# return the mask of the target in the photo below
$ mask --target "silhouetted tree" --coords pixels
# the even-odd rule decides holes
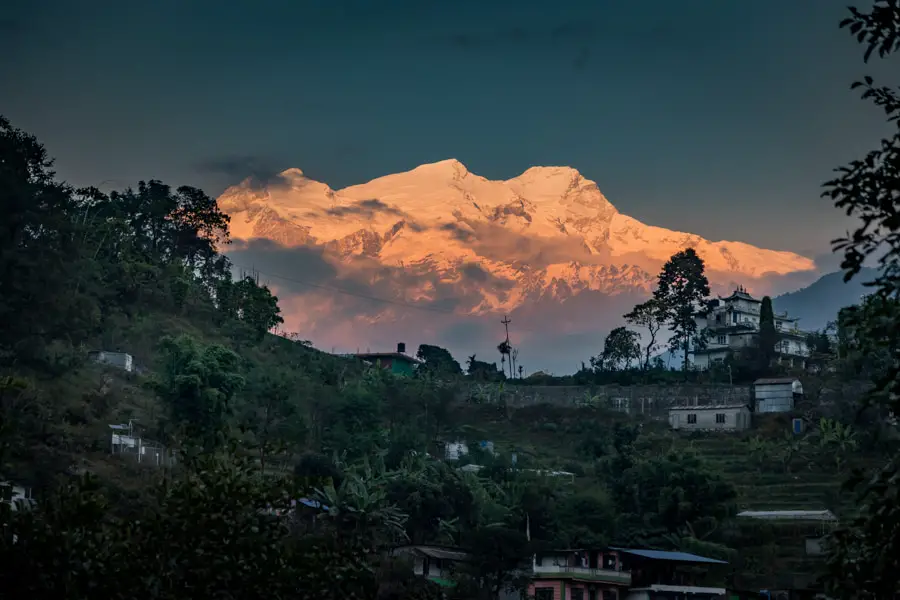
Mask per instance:
[[[497,348],[501,355],[501,364],[504,365],[508,362],[510,363],[510,374],[512,374],[512,365],[511,360],[507,360],[511,355],[511,346],[508,340],[505,340],[499,344]]]
[[[760,325],[759,334],[757,340],[759,355],[760,366],[762,370],[768,369],[776,355],[776,347],[779,337],[775,324],[774,312],[771,297],[765,296],[762,300],[760,311]]]
[[[504,378],[504,374],[498,370],[496,363],[491,363],[477,360],[475,353],[467,358],[467,374],[477,381],[496,381]]]
[[[896,88],[876,85],[872,77],[866,76],[851,87],[862,89],[862,96],[884,110],[891,129],[890,134],[865,156],[837,169],[837,176],[825,184],[824,196],[830,197],[838,208],[861,221],[855,231],[834,242],[834,250],[843,252],[842,266],[847,281],[858,274],[865,261],[877,258],[882,270],[873,283],[877,300],[860,309],[845,312],[844,330],[849,329],[868,351],[877,351],[888,359],[886,367],[875,379],[875,388],[869,399],[900,415],[900,309],[896,301],[900,288],[900,220],[897,213],[900,184],[900,94]],[[900,507],[896,500],[900,492],[900,458],[894,452],[882,467],[870,476],[856,479],[862,496],[858,499],[859,514],[830,537],[828,584],[833,596],[846,598],[893,598],[900,587],[900,571],[897,567],[897,558],[900,554]],[[840,23],[865,47],[864,58],[866,63],[875,51],[881,58],[900,50],[900,0],[876,0],[867,12],[850,7],[850,16]]]
[[[633,360],[640,360],[641,353],[639,344],[640,334],[623,327],[613,329],[605,338],[603,351],[599,362],[608,370],[614,371],[624,368],[629,369]]]
[[[709,284],[706,276],[704,263],[693,248],[687,248],[675,254],[667,261],[658,277],[658,285],[653,297],[661,306],[672,334],[670,341],[671,349],[684,351],[683,368],[686,376],[689,366],[689,354],[692,346],[697,349],[705,347],[705,332],[699,331],[695,316],[696,312],[710,294]]]
[[[658,349],[657,341],[657,336],[660,330],[666,321],[666,314],[663,307],[659,301],[654,297],[641,304],[636,305],[633,310],[624,316],[627,322],[633,326],[640,327],[647,330],[648,334],[648,342],[644,350],[644,357],[642,368],[646,370],[650,367],[651,354]]]
[[[435,376],[454,376],[462,374],[462,369],[459,363],[455,360],[450,352],[444,348],[427,344],[423,344],[418,347],[416,357],[425,362],[419,367],[418,372]]]

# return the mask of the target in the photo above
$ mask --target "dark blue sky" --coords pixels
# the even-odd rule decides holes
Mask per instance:
[[[841,215],[817,195],[831,168],[861,154],[880,138],[883,118],[847,89],[854,77],[886,70],[863,66],[858,46],[838,26],[848,0],[646,0],[642,1],[364,0],[217,2],[202,0],[107,1],[36,0],[0,10],[0,54],[9,63],[0,68],[0,112],[41,138],[57,158],[59,175],[79,185],[110,180],[119,186],[148,178],[198,185],[215,194],[239,178],[294,166],[336,188],[449,157],[458,158],[474,172],[490,178],[510,178],[534,164],[571,165],[596,182],[619,210],[652,224],[694,232],[713,239],[733,239],[815,255],[827,251],[827,241],[842,230]]]

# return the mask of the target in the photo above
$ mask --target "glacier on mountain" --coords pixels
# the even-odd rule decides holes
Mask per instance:
[[[674,253],[690,245],[704,259],[712,285],[724,289],[738,282],[757,293],[767,293],[766,278],[816,270],[813,260],[791,252],[763,249],[737,241],[709,241],[697,235],[645,224],[619,212],[601,192],[597,184],[570,167],[531,167],[513,179],[493,181],[474,174],[453,158],[338,190],[306,177],[300,169],[285,170],[275,183],[259,188],[249,180],[225,190],[217,202],[231,217],[232,238],[239,240],[266,239],[285,247],[317,246],[328,261],[362,279],[383,277],[383,269],[400,269],[407,273],[431,274],[447,285],[463,281],[462,270],[476,266],[486,275],[483,289],[458,309],[470,313],[510,311],[530,301],[547,296],[563,300],[588,290],[614,295],[625,291],[648,293],[662,264]],[[392,298],[428,300],[423,290],[396,289]]]

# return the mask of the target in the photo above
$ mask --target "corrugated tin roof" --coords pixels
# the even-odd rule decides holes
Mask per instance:
[[[778,510],[776,511],[743,511],[737,514],[738,517],[752,518],[768,520],[796,520],[819,521],[837,521],[836,517],[830,510]]]
[[[460,551],[426,546],[417,546],[416,550],[433,558],[443,559],[457,561],[466,561],[469,557],[468,553]]]
[[[306,506],[311,508],[315,508],[328,511],[329,507],[323,504],[316,500],[307,498],[301,498],[291,503],[296,505],[296,501]]]
[[[795,378],[788,377],[786,378],[761,378],[754,381],[754,385],[782,384],[792,383],[798,379]]]
[[[685,406],[673,406],[668,410],[692,410],[696,411],[705,410],[723,409],[744,408],[749,408],[748,403],[731,403],[733,404],[711,405]]]
[[[676,562],[714,564],[729,564],[725,561],[704,557],[686,552],[668,551],[637,549],[610,547],[610,549],[640,557],[656,560],[664,560]]]
[[[411,551],[423,554],[432,558],[449,560],[454,561],[465,561],[469,559],[469,554],[463,551],[455,549],[437,546],[418,545],[412,546],[402,546],[395,549],[395,551]]]

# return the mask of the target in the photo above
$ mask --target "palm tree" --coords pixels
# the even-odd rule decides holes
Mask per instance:
[[[749,454],[761,465],[769,457],[771,448],[769,444],[759,436],[755,436],[749,440]]]
[[[821,418],[819,424],[819,444],[821,448],[827,452],[834,452],[835,465],[839,472],[844,464],[846,455],[854,450],[858,447],[858,442],[856,434],[851,425],[846,425],[836,420]]]
[[[351,543],[360,543],[373,550],[393,543],[406,537],[405,530],[406,515],[387,500],[386,488],[389,481],[401,473],[387,473],[381,457],[377,457],[374,468],[368,461],[360,468],[350,471],[337,489],[331,481],[324,488],[316,488],[314,498],[327,508],[327,519],[335,529],[341,539]]]
[[[506,357],[510,355],[512,351],[510,343],[508,340],[505,340],[498,345],[498,350],[501,354],[501,363],[505,365],[506,361]],[[510,359],[510,378],[512,378],[512,363]],[[504,375],[505,373],[505,367],[504,369]]]

